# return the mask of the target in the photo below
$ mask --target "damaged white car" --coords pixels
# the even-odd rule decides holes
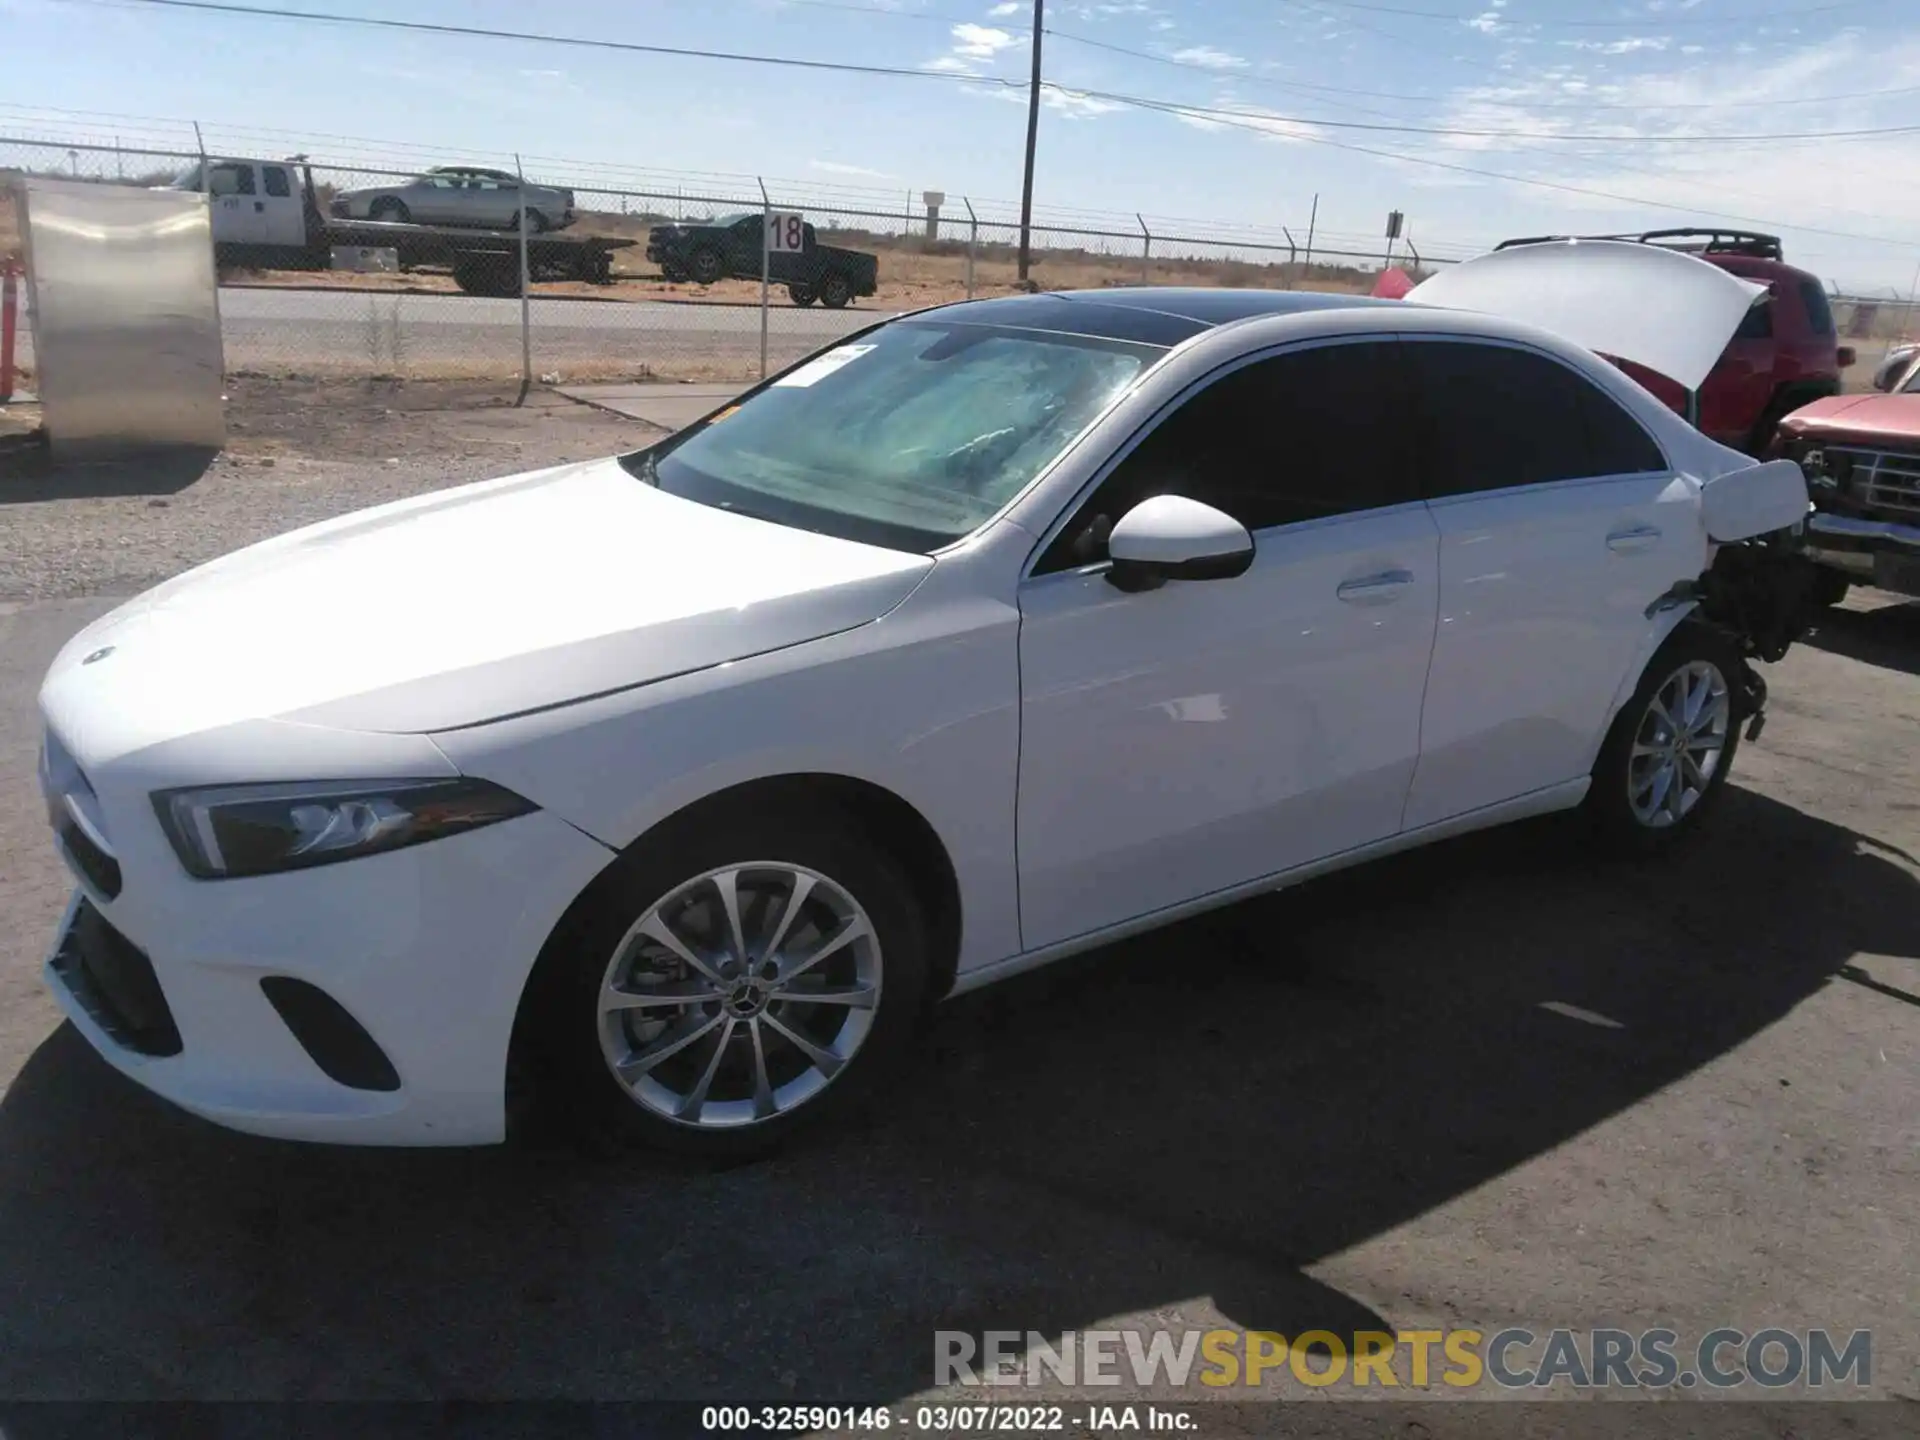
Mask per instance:
[[[1383,854],[1520,817],[1583,806],[1604,836],[1645,851],[1679,842],[1703,822],[1765,697],[1749,660],[1776,657],[1793,638],[1790,532],[1808,508],[1796,466],[1756,463],[1699,435],[1594,350],[1699,383],[1755,289],[1688,255],[1593,243],[1506,252],[1456,268],[1399,302],[1268,292],[1149,289],[1016,297],[941,307],[880,323],[645,451],[427,495],[297,531],[184,574],[89,626],[56,658],[41,695],[47,809],[78,884],[46,971],[73,1024],[120,1070],[187,1109],[233,1128],[312,1140],[380,1144],[494,1143],[506,1134],[511,1075],[577,1116],[640,1140],[712,1153],[755,1151],[857,1099],[911,1045],[928,1003],[1125,934]]]

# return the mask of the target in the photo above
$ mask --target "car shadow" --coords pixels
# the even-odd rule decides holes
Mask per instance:
[[[1895,600],[1871,610],[1839,607],[1823,612],[1804,643],[1836,655],[1911,675],[1920,675],[1920,602]]]
[[[453,1152],[330,1150],[237,1137],[174,1112],[114,1073],[65,1026],[37,1049],[0,1106],[0,1397],[123,1399],[897,1399],[931,1386],[936,1329],[1059,1332],[1142,1311],[1178,1327],[1198,1296],[1245,1328],[1391,1329],[1369,1305],[1311,1276],[1307,1267],[1506,1174],[1739,1046],[1836,978],[1858,952],[1915,957],[1916,880],[1873,841],[1750,792],[1730,787],[1710,841],[1656,867],[1594,861],[1565,822],[1539,822],[1463,839],[1238,906],[952,1002],[878,1116],[756,1165],[717,1171],[651,1157],[598,1161],[540,1146]]]
[[[12,438],[0,444],[0,505],[68,499],[137,496],[172,496],[200,480],[222,453],[210,447],[172,448],[92,460],[57,460],[43,441]]]

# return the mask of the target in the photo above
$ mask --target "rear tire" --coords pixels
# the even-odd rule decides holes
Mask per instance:
[[[813,287],[809,284],[798,282],[788,285],[788,292],[791,300],[796,306],[809,307],[819,298]]]
[[[1834,608],[1842,603],[1850,591],[1852,581],[1843,572],[1822,566],[1818,568],[1809,598],[1815,607],[1822,610]]]
[[[850,284],[842,275],[828,275],[819,283],[819,299],[824,306],[831,309],[840,309],[848,305],[853,297]]]
[[[837,814],[738,810],[664,831],[620,858],[548,943],[536,968],[521,1023],[537,1095],[593,1143],[637,1144],[712,1159],[742,1159],[771,1152],[795,1135],[857,1107],[908,1049],[925,1006],[930,973],[928,928],[908,878],[891,857],[866,843]],[[727,889],[736,896],[737,931],[728,921]]]
[[[1702,621],[1684,620],[1650,660],[1633,694],[1614,721],[1594,765],[1584,808],[1602,843],[1616,853],[1642,857],[1658,855],[1686,842],[1706,821],[1727,781],[1746,719],[1740,679],[1743,663],[1730,641]]]

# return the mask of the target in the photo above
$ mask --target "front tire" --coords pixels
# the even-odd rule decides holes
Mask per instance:
[[[373,202],[369,211],[369,218],[374,221],[397,223],[410,223],[412,218],[406,203],[390,197],[383,197]]]
[[[1632,697],[1614,720],[1594,767],[1585,807],[1604,844],[1618,852],[1640,856],[1656,855],[1685,842],[1706,820],[1727,780],[1745,719],[1740,678],[1743,663],[1730,642],[1701,621],[1684,620],[1649,662]]]
[[[892,859],[828,816],[735,813],[726,823],[707,823],[647,842],[615,863],[576,916],[547,944],[529,993],[527,1037],[539,1091],[594,1137],[717,1159],[744,1159],[772,1151],[794,1135],[856,1107],[908,1046],[924,1007],[929,977],[928,929],[907,877]]]

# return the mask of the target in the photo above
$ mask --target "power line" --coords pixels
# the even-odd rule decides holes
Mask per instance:
[[[1494,12],[1502,23],[1521,28],[1612,29],[1645,29],[1678,26],[1748,25],[1773,20],[1799,20],[1840,11],[1868,8],[1881,0],[1844,0],[1798,9],[1751,13],[1734,16],[1703,16],[1652,14],[1636,19],[1535,19],[1484,10],[1470,14],[1366,3],[1361,0],[1318,0],[1322,3],[1346,9],[1404,17],[1465,23]]]
[[[1443,127],[1336,120],[1209,107],[1099,90],[1075,87],[1073,94],[1120,103],[1175,104],[1188,113],[1210,117],[1233,117],[1271,123],[1312,126],[1320,128],[1408,134],[1435,137],[1527,140],[1623,144],[1666,144],[1755,143],[1785,141],[1853,139],[1920,133],[1920,124],[1845,130],[1759,133],[1724,135],[1633,135]]]
[[[1209,65],[1122,46],[1048,26],[1046,32],[1049,37],[1166,66],[1201,73],[1215,79],[1265,84],[1277,89],[1428,104],[1456,103],[1458,96],[1404,94],[1325,85],[1246,73],[1242,68]],[[1920,85],[1877,90],[1851,91],[1844,94],[1714,102],[1689,102],[1628,104],[1596,101],[1514,101],[1485,97],[1471,97],[1471,103],[1532,111],[1547,109],[1637,111],[1705,110],[1835,103],[1920,93]]]
[[[1199,115],[1220,124],[1402,163],[1613,201],[1625,204],[1768,227],[1772,229],[1912,249],[1912,240],[1848,232],[1653,200],[1613,192],[1366,147],[1323,137],[1276,130],[1254,122],[1268,118],[1243,114],[1231,118],[1217,113]],[[1135,99],[1125,102],[1139,108],[1179,115],[1190,107]]]
[[[873,65],[672,46],[461,25],[225,3],[214,0],[124,0],[128,3],[183,11],[206,12],[441,35],[518,41],[613,51],[720,60],[808,70],[995,85],[1024,90],[1025,84],[984,75],[962,74],[918,68]],[[59,0],[63,3],[90,3],[86,0]]]

